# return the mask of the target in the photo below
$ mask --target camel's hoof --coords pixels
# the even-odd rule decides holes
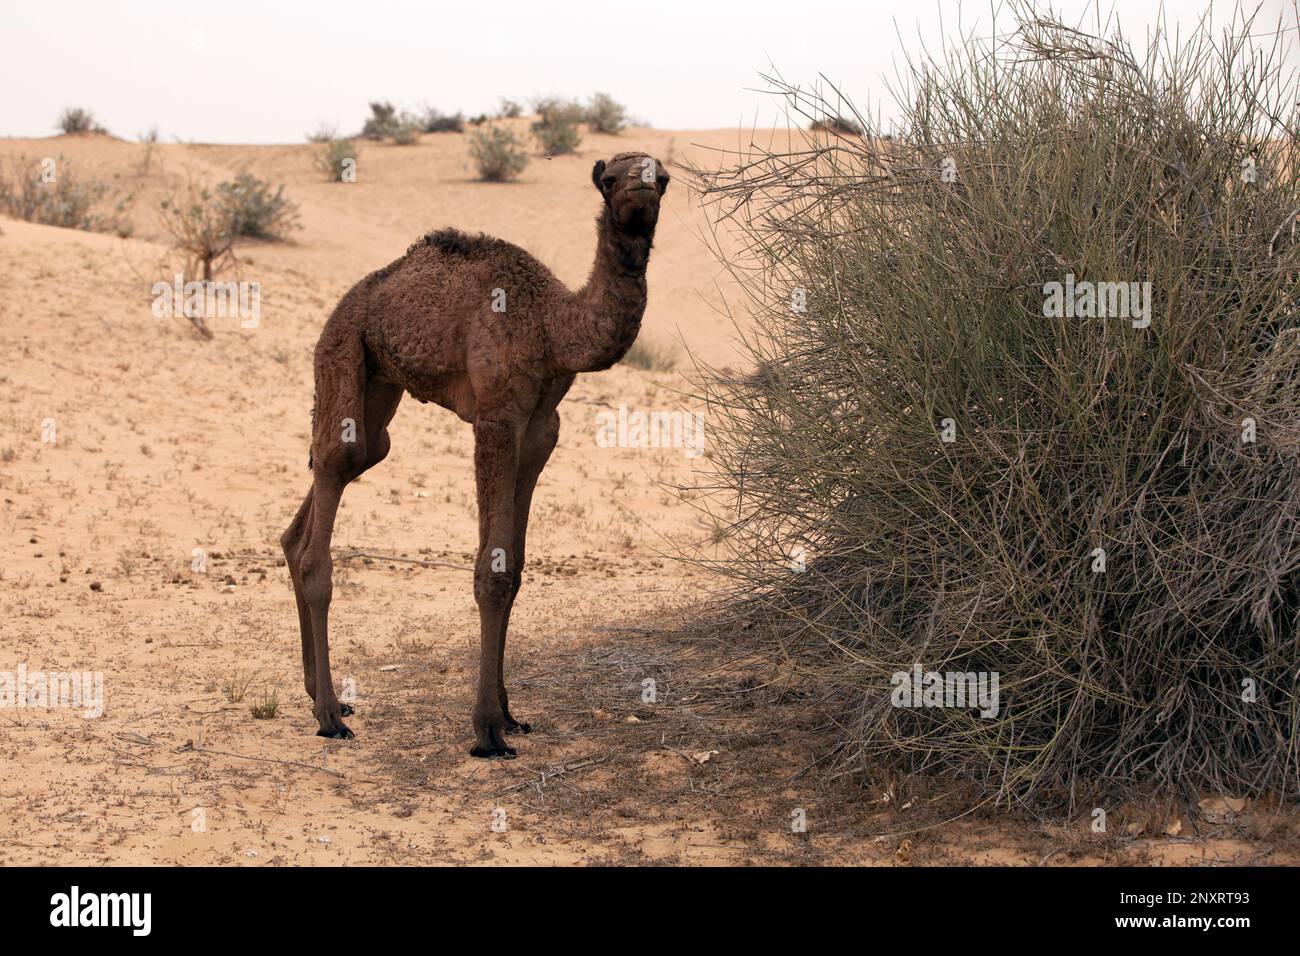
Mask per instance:
[[[471,756],[479,758],[492,759],[514,759],[516,756],[516,749],[506,746],[493,746],[475,745],[470,752]]]
[[[340,703],[342,717],[353,716],[355,712],[353,708],[347,703]]]
[[[508,719],[505,730],[505,734],[526,734],[530,733],[532,729],[530,724],[525,722],[520,722]]]
[[[352,739],[356,736],[351,730],[344,725],[339,724],[337,728],[332,729],[320,728],[315,735],[323,737],[337,739]]]

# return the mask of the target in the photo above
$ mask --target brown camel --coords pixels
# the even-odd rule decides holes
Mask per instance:
[[[511,609],[520,586],[530,505],[536,483],[558,439],[558,406],[578,373],[605,370],[621,359],[636,339],[647,300],[645,275],[660,204],[670,177],[656,160],[642,153],[623,153],[595,164],[591,178],[603,198],[594,268],[584,288],[572,293],[532,256],[512,243],[448,229],[427,234],[392,264],[364,278],[345,294],[325,325],[315,351],[315,398],[311,455],[313,485],[281,540],[294,586],[300,625],[305,684],[322,737],[353,738],[343,720],[353,709],[337,700],[329,666],[327,620],[332,591],[331,534],[344,486],[386,457],[390,444],[387,428],[404,393],[448,408],[473,427],[480,543],[474,569],[474,593],[480,616],[480,670],[472,721],[476,740],[471,754],[480,757],[513,757],[503,735],[531,729],[511,715],[503,675],[504,648]]]

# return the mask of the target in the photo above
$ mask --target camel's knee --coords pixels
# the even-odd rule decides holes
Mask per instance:
[[[299,558],[298,570],[303,597],[308,603],[328,602],[332,595],[332,558],[328,551],[310,550]]]
[[[502,571],[493,571],[490,564],[476,568],[475,572],[474,591],[476,602],[481,606],[500,606],[509,601],[517,590],[520,577],[518,572]]]
[[[339,476],[345,483],[358,475],[368,467],[368,454],[367,443],[362,432],[349,433],[346,429],[339,439],[332,436],[330,441],[313,443],[314,470],[319,474]]]

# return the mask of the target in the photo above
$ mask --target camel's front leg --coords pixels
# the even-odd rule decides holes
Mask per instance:
[[[497,691],[504,642],[502,632],[506,622],[518,557],[513,553],[515,534],[514,509],[518,463],[519,430],[513,423],[501,421],[480,421],[475,423],[475,459],[480,537],[479,550],[474,572],[474,591],[479,610],[481,634],[479,678],[472,718],[476,741],[470,753],[477,757],[514,757],[516,751],[505,743],[506,718]]]

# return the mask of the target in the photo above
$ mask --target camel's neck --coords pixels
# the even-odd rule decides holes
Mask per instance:
[[[645,273],[653,240],[653,229],[635,235],[618,229],[607,205],[598,219],[598,241],[595,262],[588,284],[571,296],[565,307],[548,317],[548,330],[556,363],[568,373],[606,370],[624,356],[637,336],[647,300]]]

